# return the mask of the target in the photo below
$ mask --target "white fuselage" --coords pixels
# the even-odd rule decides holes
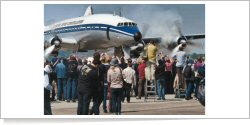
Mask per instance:
[[[56,23],[53,24],[45,27],[44,36],[45,42],[47,42],[51,43],[51,40],[56,36],[57,36],[61,39],[62,39],[62,44],[61,44],[63,48],[77,48],[77,46],[79,50],[96,49],[108,48],[113,47],[117,47],[123,45],[127,45],[129,46],[135,44],[136,42],[134,39],[135,34],[140,31],[138,30],[137,24],[133,21],[116,15],[106,14],[94,14],[96,15],[85,16],[66,20]],[[65,39],[69,39],[70,42],[66,41],[63,41]],[[75,41],[75,44],[72,44],[72,41]]]

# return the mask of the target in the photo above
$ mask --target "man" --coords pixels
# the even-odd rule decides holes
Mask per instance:
[[[53,101],[57,99],[57,96],[56,91],[58,88],[57,75],[55,71],[56,64],[57,65],[60,61],[59,60],[61,59],[58,58],[58,54],[57,52],[51,60],[51,65],[52,71],[49,75],[49,78],[50,82],[52,85],[52,95],[51,100],[53,100]],[[55,83],[53,84],[51,83]]]
[[[89,106],[91,99],[92,98],[96,88],[98,85],[98,72],[97,67],[98,69],[98,63],[100,63],[96,60],[94,60],[93,59],[92,64],[88,65],[84,65],[81,70],[81,74],[79,79],[78,90],[77,88],[78,96],[78,102],[77,115],[88,115],[89,113]]]
[[[165,77],[166,75],[165,70],[165,66],[164,62],[160,59],[159,61],[158,59],[158,64],[160,64],[156,67],[156,71],[155,73],[157,81],[158,99],[156,100],[165,100],[165,90],[166,86]]]
[[[157,47],[155,46],[155,42],[154,41],[150,41],[149,45],[148,43],[147,51],[147,55],[148,61],[152,63],[156,63],[156,59]]]
[[[136,77],[134,69],[132,67],[132,60],[128,60],[128,67],[124,69],[122,73],[123,75],[124,82],[125,82],[124,87],[123,98],[122,100],[124,103],[125,97],[127,97],[127,102],[130,103],[130,93],[132,87],[134,87],[132,86],[136,84]]]
[[[121,57],[119,66],[122,68],[123,71],[126,67],[127,69],[127,63],[125,63],[125,61],[124,57]]]
[[[186,65],[184,67],[182,72],[185,80],[186,86],[186,92],[185,99],[188,100],[192,99],[191,94],[193,89],[194,81],[195,73],[194,75],[194,70],[193,61],[191,59],[187,58],[186,63]]]
[[[133,91],[135,97],[138,96],[138,87],[139,75],[138,70],[137,70],[139,65],[138,60],[138,59],[134,61],[133,64],[133,69],[135,70],[136,78],[136,82],[134,83],[137,83],[133,85],[133,89],[134,93]]]
[[[52,72],[52,70],[50,66],[46,60],[45,64],[44,73],[44,115],[52,115],[50,100],[50,92],[52,89],[52,87],[49,82],[50,81],[49,78],[48,74]]]
[[[150,41],[148,45],[147,46],[147,58],[148,60],[146,64],[147,65],[145,69],[146,81],[147,81],[146,83],[151,86],[155,86],[155,73],[156,61],[157,51],[158,51],[154,41]],[[146,88],[149,89],[150,91],[154,91],[155,87],[151,87],[153,88]]]
[[[178,50],[172,57],[177,60],[176,64],[176,68],[178,79],[178,84],[177,86],[183,85],[184,81],[183,83],[183,78],[182,71],[185,64],[186,54],[187,53],[183,51],[184,49],[183,45],[182,47],[181,45],[179,48],[179,52]]]
[[[76,86],[77,74],[77,70],[78,62],[76,60],[75,56],[71,55],[70,58],[69,62],[68,63],[68,73],[67,88],[67,102],[70,102],[71,98],[73,102],[76,102],[75,97],[76,99]]]
[[[78,83],[79,83],[79,78],[81,74],[81,69],[83,67],[82,59],[78,58],[77,62],[78,62],[78,66],[77,66],[77,80],[76,80],[76,88],[78,87]],[[76,99],[78,99],[78,95],[76,91]],[[77,90],[76,90],[77,91]]]
[[[155,47],[155,43],[154,41],[150,41],[150,42],[147,48],[147,55],[148,61],[147,66],[149,69],[150,77],[149,81],[150,79],[151,81],[155,79],[155,72],[156,60],[157,50],[158,52],[156,45]]]
[[[105,68],[103,64],[101,63],[100,58],[101,57],[99,52],[95,52],[97,53],[94,53],[93,57],[94,59],[97,63],[97,69],[98,77],[96,78],[98,81],[98,83],[94,90],[93,99],[93,105],[92,110],[95,115],[99,115],[100,111],[99,112],[99,108],[103,100],[104,94],[104,76]],[[92,114],[92,112],[89,113]]]
[[[61,101],[66,99],[66,84],[65,80],[66,76],[66,68],[63,62],[63,59],[60,59],[60,63],[56,65],[55,72],[56,70],[58,84],[57,95],[58,100]],[[62,93],[63,91],[63,96],[61,95]]]

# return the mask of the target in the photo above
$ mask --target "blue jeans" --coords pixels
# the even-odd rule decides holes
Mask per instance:
[[[195,77],[195,97],[197,97],[198,90],[199,88],[199,84],[201,80],[201,78],[197,77]]]
[[[186,80],[186,95],[184,96],[189,97],[191,97],[191,94],[193,90],[194,85],[193,87],[193,82],[190,80]]]
[[[78,93],[78,104],[77,111],[77,115],[88,115],[89,111],[89,106],[91,99],[92,96],[89,94]]]
[[[107,104],[106,103],[108,92],[108,85],[104,85],[104,92],[103,105],[103,110],[107,110],[107,105],[106,107]]]
[[[65,78],[58,78],[58,86],[57,93],[57,97],[60,101],[62,99],[61,94],[63,91],[63,99],[66,99],[66,93],[67,95],[66,89],[66,85]]]
[[[72,98],[73,101],[76,97],[76,78],[70,78],[69,76],[67,83],[67,100],[70,100]]]
[[[111,91],[112,95],[111,93],[112,97],[112,107],[113,113],[114,111],[117,115],[121,113],[121,104],[122,92],[122,88],[111,88]]]
[[[157,82],[157,86],[158,94],[159,98],[164,99],[165,99],[165,85],[166,87],[165,79],[158,79]]]

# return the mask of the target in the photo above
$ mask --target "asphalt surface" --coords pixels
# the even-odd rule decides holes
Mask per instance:
[[[174,95],[167,95],[165,100],[158,100],[150,98],[145,102],[143,96],[141,100],[138,100],[134,97],[131,98],[131,102],[129,103],[126,102],[122,103],[122,115],[205,115],[205,107],[203,106],[196,100],[195,99],[187,100],[180,98],[174,98]],[[77,102],[73,103],[74,102],[56,101],[55,101],[51,103],[51,106],[53,115],[76,115],[77,111]],[[111,113],[104,113],[102,108],[102,104],[101,103],[100,110],[100,115],[114,115]],[[90,107],[92,104],[91,102]]]

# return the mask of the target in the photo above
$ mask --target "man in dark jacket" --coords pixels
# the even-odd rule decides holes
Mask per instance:
[[[95,89],[97,88],[99,82],[97,78],[98,76],[98,72],[97,67],[98,69],[98,65],[97,61],[94,60],[91,65],[84,65],[81,70],[81,74],[79,78],[78,89],[78,102],[77,115],[88,115],[89,113],[89,106],[91,99],[96,91]]]
[[[77,69],[78,63],[75,57],[76,56],[70,56],[70,59],[68,63],[68,68],[67,72],[68,72],[67,89],[67,102],[71,102],[70,101],[71,98],[73,102],[77,102],[75,101],[76,95],[76,85],[77,75],[78,77],[77,73]]]
[[[100,58],[100,53],[96,52],[93,56],[94,60],[97,64],[97,69],[98,77],[95,79],[98,79],[98,84],[95,89],[94,91],[93,98],[93,103],[92,112],[91,110],[90,114],[94,113],[95,115],[99,115],[100,111],[99,112],[99,108],[103,100],[104,96],[104,78],[105,66],[101,63]]]
[[[194,80],[195,76],[194,71],[193,61],[191,59],[187,59],[186,64],[184,67],[182,72],[183,74],[186,85],[186,92],[185,99],[188,100],[192,99],[191,94],[194,87]]]
[[[157,80],[157,84],[158,96],[159,96],[157,100],[165,100],[165,85],[166,87],[165,77],[166,73],[165,72],[165,65],[162,60],[158,60],[158,64],[159,64],[156,68],[155,75]]]

